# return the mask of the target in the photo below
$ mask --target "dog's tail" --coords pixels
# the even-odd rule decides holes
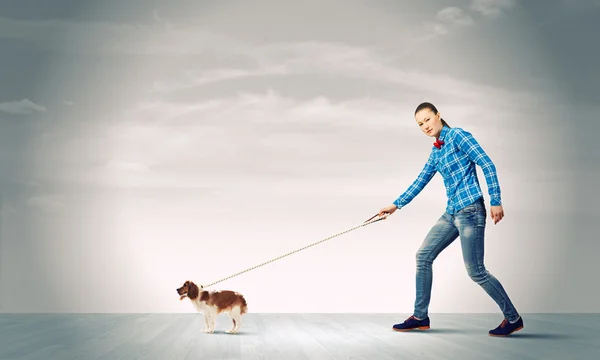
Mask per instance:
[[[248,309],[246,300],[241,294],[240,296],[239,302],[240,308],[241,315],[242,314],[244,314],[248,312]]]

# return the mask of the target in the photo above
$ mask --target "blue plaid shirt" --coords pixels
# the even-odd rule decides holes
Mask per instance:
[[[401,208],[405,206],[416,197],[429,182],[438,171],[442,175],[448,200],[446,210],[449,214],[453,214],[466,206],[471,204],[483,196],[478,180],[475,166],[479,165],[482,169],[488,186],[491,206],[501,205],[501,193],[495,166],[491,160],[471,134],[460,128],[451,128],[444,126],[439,137],[444,143],[439,150],[435,145],[423,169],[416,179],[403,194],[398,197],[394,202],[397,208]]]

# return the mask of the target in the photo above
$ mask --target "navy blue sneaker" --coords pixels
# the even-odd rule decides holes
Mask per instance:
[[[516,323],[511,323],[505,318],[498,327],[494,329],[489,331],[489,335],[494,336],[507,336],[515,332],[520,330],[524,327],[522,318],[520,316]]]
[[[402,323],[393,325],[393,330],[398,331],[422,330],[426,330],[430,328],[430,321],[429,317],[424,318],[426,319],[419,320],[413,316],[411,316]]]

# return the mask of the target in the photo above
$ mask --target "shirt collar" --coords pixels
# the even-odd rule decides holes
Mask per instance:
[[[449,128],[447,126],[443,126],[443,127],[440,133],[439,140],[442,140],[443,141],[447,132]]]

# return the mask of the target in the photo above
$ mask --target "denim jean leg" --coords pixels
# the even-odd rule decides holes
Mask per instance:
[[[428,310],[430,302],[433,275],[432,266],[433,262],[441,252],[459,236],[458,230],[453,223],[451,215],[444,213],[438,220],[430,230],[416,254],[416,298],[414,306],[414,316],[420,319],[428,317]]]
[[[466,269],[471,279],[482,287],[497,304],[508,321],[514,321],[518,319],[519,315],[505,290],[497,278],[488,271],[484,264],[484,251],[486,216],[486,210],[482,201],[475,202],[475,204],[468,206],[455,214],[454,220],[460,234],[463,257]]]

